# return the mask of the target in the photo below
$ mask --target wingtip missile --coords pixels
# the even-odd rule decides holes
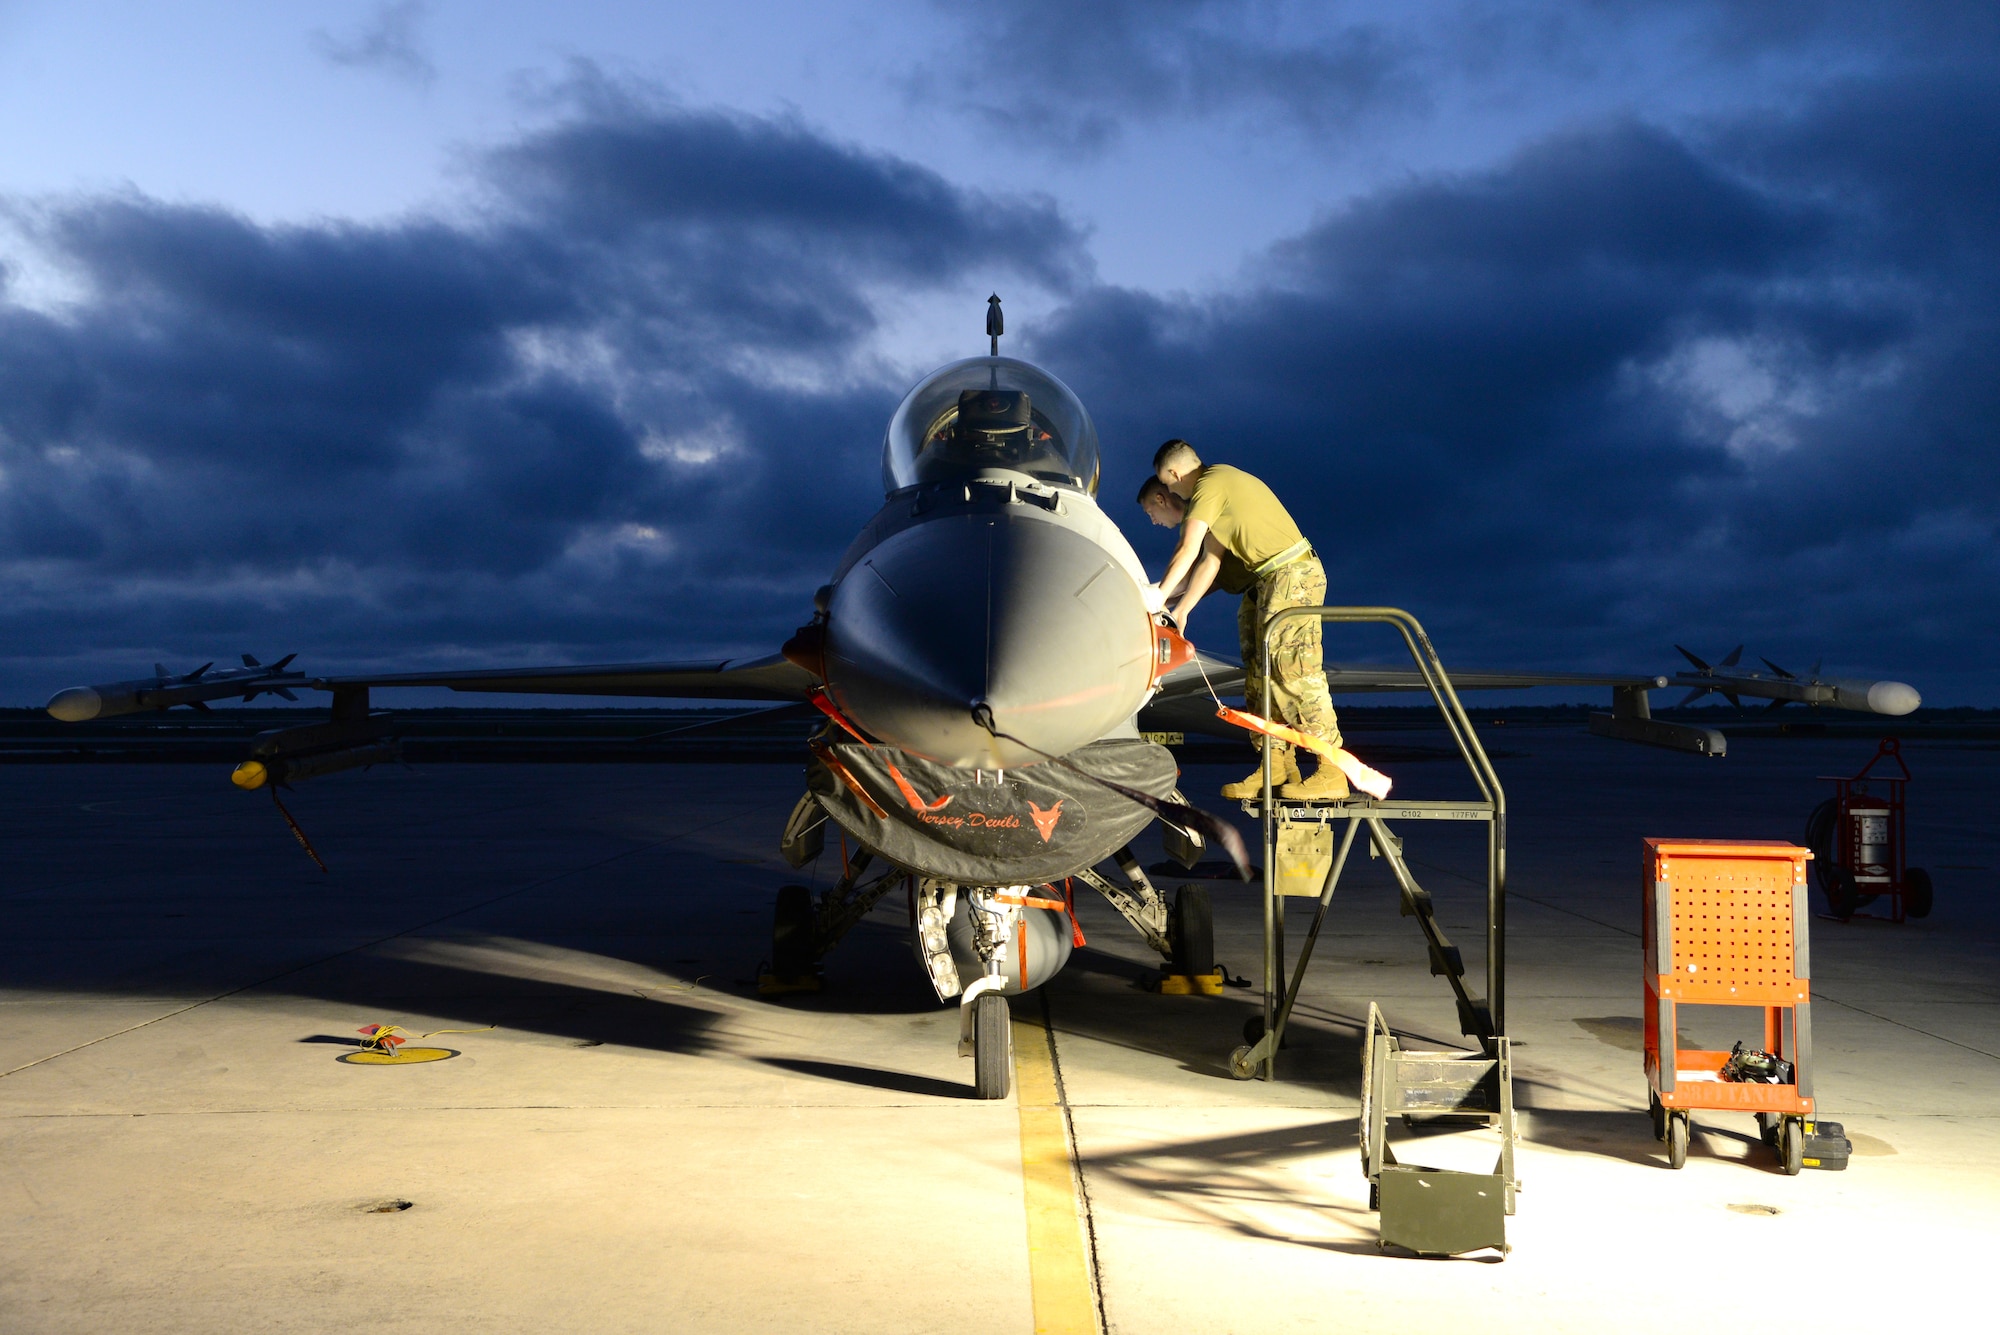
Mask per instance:
[[[247,666],[213,671],[213,661],[180,676],[169,672],[163,664],[154,664],[155,674],[150,678],[69,688],[54,694],[46,707],[51,716],[61,721],[75,723],[151,710],[160,711],[183,705],[200,710],[207,708],[207,702],[240,695],[246,702],[263,693],[276,693],[293,700],[286,686],[304,684],[304,671],[287,669],[295,654],[268,666],[259,665],[246,653]]]
[[[1772,708],[1790,702],[1896,717],[1908,714],[1921,706],[1922,696],[1912,687],[1902,682],[1823,678],[1816,662],[1811,677],[1802,679],[1766,658],[1760,659],[1771,675],[1755,671],[1732,670],[1742,657],[1741,645],[1712,667],[1680,645],[1674,645],[1698,670],[1678,673],[1673,682],[1691,689],[1680,703],[1683,708],[1709,693],[1720,694],[1740,710],[1742,697],[1774,701]]]

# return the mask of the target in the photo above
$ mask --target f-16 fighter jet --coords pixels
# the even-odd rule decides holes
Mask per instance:
[[[1174,756],[1139,733],[1140,709],[1184,705],[1212,720],[1211,691],[1241,691],[1241,667],[1195,653],[1171,625],[1148,614],[1142,591],[1149,580],[1127,539],[1097,505],[1097,434],[1078,396],[1047,370],[999,353],[999,298],[988,310],[989,354],[940,367],[908,392],[888,424],[882,459],[885,498],[815,597],[812,618],[779,653],[757,659],[309,678],[333,698],[331,721],[264,735],[234,778],[242,788],[279,785],[392,755],[391,721],[369,711],[372,690],[446,686],[458,691],[782,701],[825,718],[810,746],[805,790],[785,829],[781,848],[794,867],[820,855],[831,820],[854,849],[834,886],[816,900],[802,885],[779,891],[771,971],[780,983],[810,979],[820,958],[890,890],[912,884],[918,912],[914,948],[940,999],[961,1001],[961,1052],[974,1057],[976,1093],[1003,1098],[1012,1068],[1006,998],[1047,982],[1068,961],[1078,935],[1064,886],[1099,891],[1163,957],[1209,932],[1205,896],[1186,896],[1172,912],[1130,846],[1156,818],[1165,822],[1169,852],[1191,866],[1206,836],[1228,845],[1235,832],[1179,799]],[[1643,718],[1644,692],[1665,678],[1452,673],[1459,689],[1558,683],[1611,685],[1662,741],[1676,726]],[[1333,691],[1425,689],[1416,672],[1327,666]]]

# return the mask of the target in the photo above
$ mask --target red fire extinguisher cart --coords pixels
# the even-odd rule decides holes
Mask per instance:
[[[1885,915],[1857,913],[1880,897],[1889,899],[1888,922],[1929,916],[1934,898],[1931,878],[1923,868],[1906,867],[1906,788],[1911,776],[1895,738],[1882,739],[1875,756],[1853,777],[1820,776],[1836,784],[1836,795],[1815,808],[1808,820],[1805,843],[1815,856],[1817,879],[1832,916],[1844,922],[1856,916],[1880,918]],[[1880,774],[1874,772],[1883,761],[1893,762],[1897,773],[1890,774],[1885,763]]]

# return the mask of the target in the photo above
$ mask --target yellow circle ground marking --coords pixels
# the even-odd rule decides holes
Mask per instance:
[[[408,1065],[443,1060],[460,1055],[459,1051],[445,1048],[404,1046],[392,1054],[378,1051],[358,1051],[340,1055],[337,1060],[350,1064],[379,1065]]]

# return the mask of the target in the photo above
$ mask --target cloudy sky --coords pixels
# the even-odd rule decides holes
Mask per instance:
[[[1915,682],[1931,703],[2000,704],[2000,459],[2000,12],[1990,4],[1276,3],[1188,0],[536,5],[516,3],[0,4],[0,704],[38,703],[57,687],[235,654],[300,652],[311,670],[666,658],[767,651],[808,614],[810,594],[879,499],[880,433],[901,391],[935,363],[978,352],[986,293],[1007,298],[1011,350],[1040,360],[1085,396],[1105,440],[1105,504],[1152,562],[1166,549],[1128,500],[1156,443],[1175,434],[1272,479],[1327,558],[1335,601],[1407,605],[1464,666],[1671,670],[1674,644]],[[1196,638],[1229,649],[1231,608],[1212,607]],[[1340,657],[1384,660],[1390,646],[1357,639]]]

